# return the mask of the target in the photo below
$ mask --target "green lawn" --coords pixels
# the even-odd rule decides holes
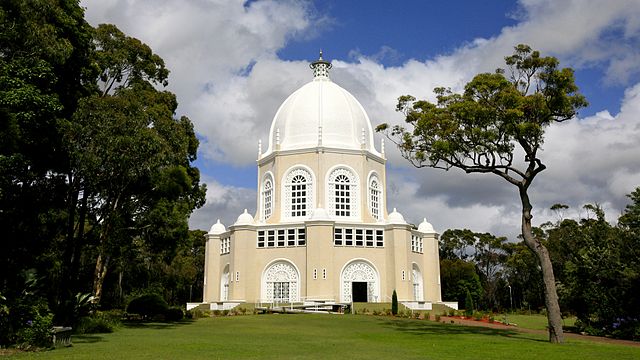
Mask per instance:
[[[11,358],[72,359],[297,359],[522,359],[640,359],[640,347],[635,347],[570,340],[564,345],[550,345],[543,335],[520,334],[514,331],[507,331],[476,327],[467,327],[426,321],[359,315],[291,315],[273,314],[209,318],[178,324],[149,324],[125,327],[111,334],[73,337],[74,346],[41,353],[27,353],[17,354]]]
[[[548,325],[548,321],[546,316],[538,314],[529,315],[525,315],[507,314],[507,321],[511,324],[515,324],[519,327],[528,329],[541,330],[546,330]],[[564,327],[570,327],[574,326],[576,319],[575,317],[571,317],[563,319]],[[495,315],[495,320],[504,321],[505,319],[505,314]]]

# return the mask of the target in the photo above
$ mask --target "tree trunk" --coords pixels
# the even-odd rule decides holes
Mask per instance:
[[[94,303],[97,304],[100,302],[103,290],[103,286],[108,266],[109,259],[108,255],[103,257],[102,250],[101,250],[97,257],[95,270],[94,274],[93,291]]]
[[[554,272],[547,248],[537,239],[533,236],[531,221],[532,217],[531,212],[532,208],[526,188],[520,187],[520,196],[523,208],[522,219],[522,233],[525,243],[535,254],[541,266],[544,286],[545,304],[547,312],[549,335],[549,341],[552,343],[564,343],[562,318],[556,289]]]

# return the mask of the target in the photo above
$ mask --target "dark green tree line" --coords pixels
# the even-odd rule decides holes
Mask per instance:
[[[0,323],[22,326],[8,315],[17,303],[26,303],[25,297],[41,299],[42,307],[53,310],[59,323],[72,321],[78,293],[92,293],[94,305],[106,307],[121,305],[128,294],[144,292],[146,288],[160,289],[168,300],[175,303],[187,301],[193,297],[193,282],[199,282],[195,269],[202,254],[202,240],[196,240],[187,223],[190,212],[204,203],[204,191],[198,169],[193,166],[199,144],[189,118],[176,116],[177,101],[175,95],[161,88],[167,85],[168,72],[162,59],[143,43],[122,33],[114,25],[103,25],[93,28],[85,22],[83,11],[76,0],[6,0],[0,6],[0,224],[4,230],[0,256]],[[1,342],[15,341],[16,327],[13,336],[3,332]],[[142,284],[138,280],[153,272],[153,280]],[[147,268],[136,266],[132,261],[147,263]],[[108,302],[101,301],[106,292]]]

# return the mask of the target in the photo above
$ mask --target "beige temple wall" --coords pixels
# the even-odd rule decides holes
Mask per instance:
[[[306,221],[306,246],[274,248],[257,248],[257,225],[232,226],[229,231],[221,236],[207,234],[205,268],[206,281],[204,292],[204,302],[213,302],[220,301],[220,278],[226,265],[230,266],[229,301],[261,302],[262,276],[268,266],[279,259],[291,262],[299,271],[299,295],[301,300],[308,299],[341,300],[341,273],[346,265],[355,260],[364,260],[372,264],[378,273],[379,297],[376,301],[389,302],[394,288],[400,301],[413,301],[412,263],[417,263],[423,276],[423,300],[435,302],[441,301],[439,279],[439,266],[436,234],[423,234],[424,250],[422,254],[411,252],[411,225],[385,225],[385,243],[383,248],[369,248],[332,245],[334,221]],[[219,255],[220,239],[232,234],[230,254]],[[327,279],[322,278],[322,269],[327,269]],[[317,269],[317,279],[313,279],[313,269]],[[305,226],[305,222],[288,226]],[[401,271],[405,271],[404,281]],[[236,282],[236,272],[240,274]]]
[[[353,170],[354,174],[359,177],[359,205],[360,217],[350,221],[361,221],[367,223],[374,223],[378,221],[372,217],[368,209],[368,178],[372,170],[376,172],[380,181],[380,187],[382,191],[382,199],[380,210],[384,219],[387,215],[385,160],[366,151],[355,151],[326,149],[319,151],[314,149],[302,151],[276,152],[269,156],[258,161],[258,195],[255,220],[261,221],[261,202],[262,184],[265,174],[271,172],[274,182],[274,200],[272,216],[265,223],[270,224],[278,224],[282,222],[283,180],[290,169],[297,167],[310,169],[313,177],[313,208],[320,206],[327,209],[327,196],[326,189],[328,182],[328,175],[335,167],[344,166]]]

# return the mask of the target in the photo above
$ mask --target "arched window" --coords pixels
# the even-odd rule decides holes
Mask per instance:
[[[358,204],[357,200],[358,196],[358,181],[353,172],[345,168],[338,168],[331,173],[329,177],[329,185],[328,198],[330,212],[335,216],[340,217],[354,217],[358,216]]]
[[[273,210],[273,182],[270,175],[267,175],[263,183],[262,188],[262,216],[263,220],[267,220],[271,217]]]
[[[369,209],[372,216],[374,218],[377,220],[381,220],[381,212],[382,192],[382,188],[379,180],[376,174],[371,174],[369,181]]]
[[[285,179],[285,198],[284,217],[288,218],[305,217],[309,215],[312,209],[313,204],[312,203],[313,186],[311,174],[307,170],[300,168],[296,168],[288,173]]]
[[[421,272],[418,266],[414,263],[412,266],[413,289],[414,299],[414,300],[418,301],[422,301],[423,299],[423,280]]]

